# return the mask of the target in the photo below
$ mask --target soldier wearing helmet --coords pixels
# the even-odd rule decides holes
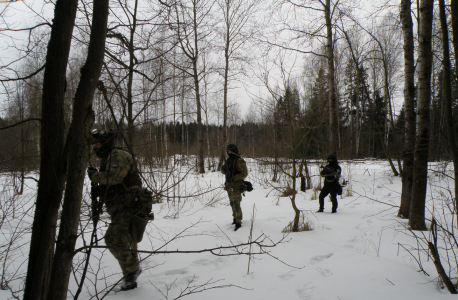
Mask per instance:
[[[234,231],[237,231],[241,227],[241,223],[243,218],[241,206],[240,206],[242,199],[242,193],[246,191],[246,185],[242,182],[247,176],[248,174],[245,160],[240,156],[237,146],[234,144],[229,144],[226,148],[226,153],[228,154],[228,158],[225,162],[221,169],[221,172],[226,175],[226,180],[224,189],[227,191],[230,201],[230,205],[232,209],[233,223],[231,223],[235,225]]]
[[[120,290],[129,290],[137,287],[136,279],[142,271],[139,264],[139,260],[136,252],[130,250],[136,250],[137,243],[140,241],[148,219],[148,215],[151,210],[139,208],[137,204],[140,197],[138,191],[143,191],[141,178],[130,153],[124,150],[115,148],[115,143],[118,132],[93,129],[95,130],[91,131],[92,139],[92,148],[98,158],[101,158],[100,170],[93,168],[88,168],[88,175],[91,181],[99,184],[100,188],[100,199],[106,205],[106,209],[112,219],[106,232],[105,238],[105,242],[109,250],[118,261],[124,275],[124,279]],[[140,234],[140,239],[131,228],[138,228],[138,224],[144,224],[143,230]]]

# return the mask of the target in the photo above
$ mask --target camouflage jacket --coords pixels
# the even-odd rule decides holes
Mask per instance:
[[[229,172],[233,182],[240,182],[248,176],[248,173],[245,160],[242,157],[238,156],[235,160],[235,167],[234,164],[234,160],[230,158],[227,160],[227,164],[222,167],[220,171],[224,174],[226,174],[226,170],[223,170],[224,166],[229,167]]]
[[[113,149],[107,157],[102,159],[100,167],[100,172],[96,172],[92,177],[92,181],[97,183],[108,188],[117,185],[124,183],[128,187],[139,185],[141,186],[141,180],[133,160],[131,154],[126,151],[119,149]]]

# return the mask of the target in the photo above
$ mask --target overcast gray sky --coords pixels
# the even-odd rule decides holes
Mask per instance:
[[[54,6],[53,2],[38,0],[26,0],[8,3],[4,2],[0,3],[0,12],[3,12],[0,19],[0,60],[0,64],[5,65],[20,56],[14,46],[26,43],[27,39],[27,32],[14,32],[13,36],[11,33],[3,30],[10,29],[16,30],[22,28],[26,28],[46,21],[52,22]],[[235,84],[238,88],[231,90],[230,95],[232,100],[237,102],[240,106],[243,116],[247,113],[252,98],[256,98],[261,95],[268,98],[268,93],[258,78],[260,73],[265,72],[259,69],[257,75],[250,78],[243,78],[240,82]],[[378,8],[384,6],[389,2],[396,9],[399,1],[389,0],[379,0],[367,1],[355,0],[349,2],[355,4],[354,13],[360,18],[361,22],[373,22],[377,15]],[[285,67],[285,69],[295,77],[301,76],[303,65],[304,55],[297,53],[288,53],[289,58]],[[281,75],[278,69],[274,69],[272,60],[270,68],[268,67],[272,77],[277,79],[277,81],[281,81]],[[264,60],[275,59],[278,65],[278,57],[275,58],[276,51],[271,52],[272,58],[260,57],[256,67],[261,68]],[[7,76],[12,73],[4,69],[1,72],[0,77]],[[266,4],[271,1],[266,0]],[[281,2],[279,0],[273,2]]]

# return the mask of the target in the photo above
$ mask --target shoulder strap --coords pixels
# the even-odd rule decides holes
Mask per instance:
[[[232,176],[233,178],[235,170],[236,166],[237,160],[238,157],[236,156],[234,160],[232,171],[231,177]]]

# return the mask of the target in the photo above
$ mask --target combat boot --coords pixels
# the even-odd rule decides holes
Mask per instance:
[[[123,283],[122,283],[120,291],[125,291],[133,289],[137,287],[137,283],[136,280],[141,273],[142,271],[143,270],[139,267],[136,271],[130,273],[125,276],[124,279]]]
[[[236,219],[234,217],[232,224],[232,225],[236,224]]]
[[[319,208],[316,212],[316,213],[320,213],[324,212],[324,209],[323,208]]]
[[[235,226],[234,231],[237,231],[240,227],[241,229],[241,223],[235,223]]]

